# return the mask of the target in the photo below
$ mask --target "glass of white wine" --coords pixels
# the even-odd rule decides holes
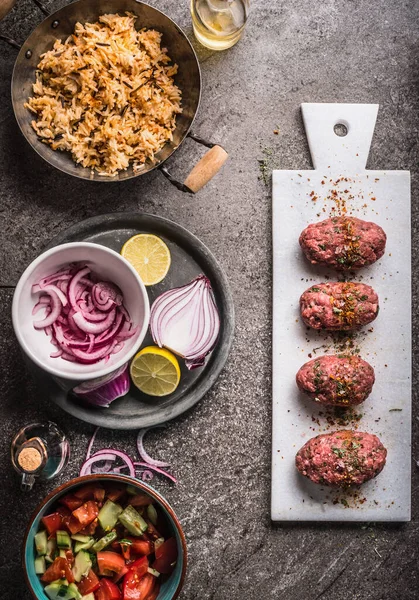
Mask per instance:
[[[191,10],[192,20],[195,37],[204,46],[213,50],[224,50],[231,47],[238,42],[244,30],[248,16],[249,4],[249,0],[191,0]]]

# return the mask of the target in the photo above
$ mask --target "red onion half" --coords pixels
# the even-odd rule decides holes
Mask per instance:
[[[97,281],[90,268],[84,265],[71,264],[57,272],[44,278],[32,286],[32,293],[41,294],[31,314],[35,314],[44,309],[44,319],[34,321],[34,327],[46,331],[56,349],[50,356],[56,358],[60,357],[65,360],[85,364],[92,364],[102,360],[107,361],[111,355],[120,351],[124,345],[124,341],[136,334],[138,328],[133,326],[128,313],[123,304],[123,297],[119,288],[110,282]],[[109,394],[105,394],[108,399],[107,403],[97,393],[93,403],[105,406],[119,395],[111,398]]]
[[[219,334],[220,324],[220,318],[209,279],[203,275],[199,275],[196,279],[181,287],[169,290],[160,295],[154,302],[151,309],[150,328],[154,342],[160,347],[165,347],[185,359],[185,364],[189,370],[204,365],[207,354],[214,348]]]
[[[114,400],[127,394],[130,386],[129,367],[128,363],[106,376],[85,382],[75,387],[72,391],[76,396],[97,407],[108,407]]]

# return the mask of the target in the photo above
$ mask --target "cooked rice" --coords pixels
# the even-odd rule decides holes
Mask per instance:
[[[96,23],[76,24],[74,33],[63,42],[56,40],[52,49],[41,56],[33,89],[34,94],[24,106],[37,115],[32,125],[38,136],[55,150],[69,151],[77,163],[95,170],[101,175],[112,176],[132,165],[134,170],[139,170],[146,160],[155,161],[155,154],[172,138],[176,123],[176,115],[181,112],[181,92],[174,82],[178,67],[172,63],[166,49],[161,47],[162,34],[154,30],[135,30],[136,16],[126,12],[126,16],[111,14],[102,15]]]

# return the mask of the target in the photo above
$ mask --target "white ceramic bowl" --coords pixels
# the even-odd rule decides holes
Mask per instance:
[[[55,377],[64,380],[70,380],[63,387],[70,388],[80,382],[102,377],[111,373],[130,360],[136,352],[144,339],[149,324],[150,310],[146,288],[136,271],[121,255],[112,250],[100,245],[84,242],[59,245],[47,251],[34,260],[24,272],[17,284],[13,299],[12,310],[12,318],[15,334],[23,350],[32,361],[41,368]],[[89,266],[96,275],[117,285],[123,293],[124,303],[134,324],[138,326],[138,331],[133,337],[125,341],[123,348],[118,352],[112,355],[106,363],[102,360],[95,364],[91,365],[65,361],[60,357],[51,359],[50,355],[55,349],[50,340],[43,330],[36,330],[32,322],[41,315],[34,317],[32,311],[40,294],[33,294],[31,290],[33,284],[72,262],[80,262]]]

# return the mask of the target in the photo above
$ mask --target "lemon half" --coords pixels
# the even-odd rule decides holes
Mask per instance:
[[[139,275],[146,286],[154,285],[162,281],[167,274],[171,264],[171,257],[169,249],[165,242],[159,237],[152,234],[139,234],[130,238],[123,246],[121,250],[121,255],[132,265]]]
[[[168,395],[174,392],[179,384],[181,372],[177,358],[172,353],[165,349],[154,346],[148,346],[139,351],[131,363],[130,372],[133,383],[139,390],[148,395],[160,397]]]

